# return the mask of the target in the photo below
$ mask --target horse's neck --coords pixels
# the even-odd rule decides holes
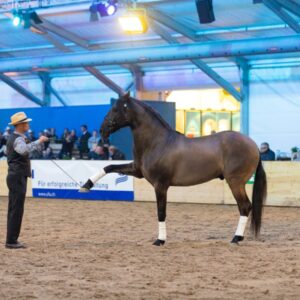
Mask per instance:
[[[140,120],[136,120],[135,125],[132,130],[134,141],[135,150],[137,153],[144,152],[145,149],[150,149],[154,146],[159,144],[161,145],[166,138],[170,130],[162,125],[159,121],[153,119],[149,116],[143,115]]]

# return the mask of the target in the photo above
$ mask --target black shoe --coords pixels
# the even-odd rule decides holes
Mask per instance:
[[[93,182],[89,179],[88,180],[79,190],[79,192],[83,193],[85,192],[89,192],[92,187],[94,186]]]
[[[11,249],[25,249],[26,247],[25,245],[19,242],[15,242],[17,243],[6,243],[5,246],[6,248]]]

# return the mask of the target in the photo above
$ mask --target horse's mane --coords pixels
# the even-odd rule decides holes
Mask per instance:
[[[141,106],[154,118],[164,127],[169,130],[173,130],[169,124],[160,116],[160,114],[151,107],[145,103],[143,101],[132,98],[130,98],[135,100],[135,104],[136,103],[140,106]]]

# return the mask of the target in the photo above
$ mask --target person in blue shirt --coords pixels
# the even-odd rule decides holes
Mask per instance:
[[[271,150],[268,143],[266,142],[265,142],[261,144],[260,148],[260,152],[261,160],[264,161],[275,161],[275,155],[274,151]]]

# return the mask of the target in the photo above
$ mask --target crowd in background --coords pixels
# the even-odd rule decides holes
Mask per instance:
[[[29,130],[27,134],[28,141],[32,142],[39,138],[42,135],[47,136],[50,141],[43,143],[41,151],[34,151],[31,155],[31,159],[78,159],[105,160],[126,160],[125,155],[118,149],[114,146],[110,144],[109,140],[102,140],[97,130],[95,130],[90,133],[86,125],[82,125],[78,136],[75,129],[70,130],[66,128],[60,137],[57,136],[55,128],[43,129],[45,130],[39,132],[37,137],[32,130]],[[271,150],[268,143],[265,142],[260,145],[260,153],[262,161],[287,160],[293,160],[300,161],[300,149],[293,147],[291,155],[278,151],[275,152]],[[12,132],[11,128],[7,127],[4,132],[5,133],[0,132],[0,159],[5,158],[6,140]]]
[[[66,128],[61,136],[57,136],[55,128],[43,129],[45,130],[39,132],[37,136],[35,134],[32,130],[28,130],[27,137],[28,141],[31,142],[36,140],[43,135],[49,138],[49,141],[42,144],[40,151],[34,151],[31,155],[31,159],[81,159],[104,160],[126,160],[125,155],[118,149],[114,146],[110,144],[109,140],[103,140],[95,129],[91,134],[85,124],[80,127],[80,132],[78,136],[75,129],[70,130]],[[7,127],[4,132],[5,133],[0,132],[0,158],[5,158],[6,140],[12,132],[12,128]]]

